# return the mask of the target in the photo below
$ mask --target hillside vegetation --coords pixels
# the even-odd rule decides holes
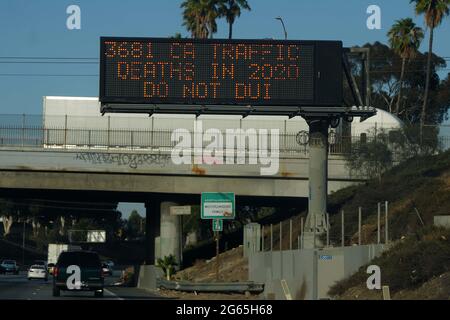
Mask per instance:
[[[380,266],[382,274],[382,285],[389,285],[392,299],[448,299],[450,292],[450,230],[433,226],[434,215],[450,215],[450,151],[438,155],[419,157],[407,161],[385,173],[381,180],[375,179],[360,185],[343,189],[329,196],[329,208],[331,228],[330,233],[331,245],[341,246],[341,210],[345,211],[345,225],[346,245],[356,244],[358,232],[358,207],[363,207],[362,232],[362,244],[377,243],[377,203],[389,201],[389,238],[392,248],[370,263]],[[370,291],[366,288],[367,266],[363,266],[357,273],[335,285],[329,293],[337,299],[382,299],[381,290]],[[224,263],[221,272],[221,281],[240,281],[247,280],[247,271],[241,248],[223,253]],[[177,273],[174,278],[195,281],[213,281],[215,262],[199,261],[197,265]],[[306,216],[306,211],[283,221],[282,249],[289,249],[289,219],[293,222],[293,248],[297,248],[297,237],[301,232],[300,224],[301,218]],[[274,250],[279,250],[279,226],[274,219],[274,244]],[[270,244],[270,229],[266,223],[265,228],[265,245],[266,251]],[[384,208],[382,209],[381,240],[384,243]]]
[[[334,194],[329,198],[333,215],[331,219],[331,239],[340,239],[340,211],[344,209],[348,244],[357,242],[357,215],[358,207],[363,207],[363,222],[362,233],[363,243],[375,243],[377,235],[377,202],[389,201],[389,238],[393,244],[391,248],[371,263],[380,266],[383,285],[389,285],[393,299],[448,299],[450,288],[449,274],[450,270],[450,230],[433,226],[434,215],[450,215],[450,151],[437,155],[412,159],[388,171],[380,181],[371,181],[362,186],[347,188]],[[357,273],[338,283],[331,289],[330,294],[341,299],[382,299],[380,291],[369,291],[365,284],[368,276],[366,272],[367,266],[363,266]],[[384,218],[382,224],[382,236],[384,233]]]

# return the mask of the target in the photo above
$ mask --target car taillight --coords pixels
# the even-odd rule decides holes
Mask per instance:
[[[59,271],[57,267],[53,267],[53,276],[56,277],[58,276],[58,271]]]

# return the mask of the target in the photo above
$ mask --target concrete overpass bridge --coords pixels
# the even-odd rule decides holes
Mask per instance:
[[[234,192],[237,196],[291,198],[308,197],[308,149],[307,136],[299,137],[296,132],[285,132],[279,135],[278,142],[279,161],[274,175],[262,175],[261,170],[271,164],[259,161],[255,164],[249,164],[249,145],[234,146],[232,152],[235,157],[238,151],[246,152],[245,164],[175,164],[170,155],[177,143],[172,141],[171,130],[123,130],[79,129],[71,127],[13,126],[1,126],[0,131],[0,189],[37,189],[136,192],[166,194],[199,194],[203,192]],[[351,176],[342,155],[344,144],[333,136],[329,145],[328,190],[332,192],[360,181],[360,177]],[[187,149],[192,151],[199,147],[193,141]],[[244,139],[251,140],[247,135]]]
[[[174,164],[171,155],[173,144],[170,140],[170,132],[131,133],[127,131],[107,132],[95,130],[56,129],[40,128],[21,128],[11,129],[0,128],[0,197],[21,197],[70,199],[77,198],[91,201],[130,202],[146,202],[147,216],[152,218],[146,220],[147,249],[146,260],[150,264],[162,253],[155,249],[155,239],[160,238],[162,225],[178,223],[169,214],[169,205],[184,204],[200,204],[200,192],[235,192],[237,204],[251,204],[265,206],[292,205],[306,205],[308,195],[309,163],[307,145],[298,144],[296,134],[284,134],[280,136],[279,170],[276,174],[269,176],[261,176],[261,164],[220,164],[208,165]],[[332,192],[362,181],[360,177],[352,176],[346,168],[341,145],[334,142],[330,144],[328,192]],[[152,135],[151,143],[144,143],[141,136]]]
[[[294,198],[308,197],[308,157],[297,154],[280,154],[278,173],[272,176],[260,176],[261,165],[220,164],[212,165],[176,165],[172,161],[170,152],[155,151],[113,150],[99,150],[32,148],[20,148],[2,147],[0,151],[0,189],[30,189],[73,190],[151,193],[178,195],[176,194],[190,194],[197,195],[203,192],[234,192],[237,196]],[[361,181],[361,179],[350,175],[342,156],[331,155],[329,161],[329,172],[328,191],[332,192]]]

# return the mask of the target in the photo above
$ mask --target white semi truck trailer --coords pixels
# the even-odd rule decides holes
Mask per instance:
[[[194,115],[179,115],[157,114],[150,117],[146,114],[125,114],[115,113],[100,115],[100,103],[97,97],[66,97],[44,96],[43,101],[44,128],[55,128],[121,130],[143,130],[147,131],[164,130],[171,130],[182,128],[193,130],[196,119]],[[249,116],[244,119],[240,116],[226,115],[202,115],[196,120],[203,120],[203,129],[214,128],[223,130],[240,128],[245,129],[279,129],[281,133],[296,133],[300,131],[308,131],[308,125],[302,117],[295,117],[291,119],[281,116]],[[397,129],[403,125],[400,119],[394,115],[383,110],[378,110],[377,115],[362,122],[357,116],[352,123],[352,135],[358,135],[374,128]]]

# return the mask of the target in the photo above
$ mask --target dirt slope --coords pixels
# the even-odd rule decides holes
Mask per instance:
[[[221,282],[229,282],[248,281],[248,268],[247,259],[243,257],[243,248],[241,246],[223,253],[219,255],[220,269],[219,273]],[[179,281],[208,282],[216,282],[216,260],[214,257],[212,260],[204,261],[206,260],[197,261],[193,266],[178,272],[175,274],[174,279]],[[259,299],[259,295],[230,294],[208,293],[189,293],[167,290],[159,290],[159,294],[167,297],[183,299],[184,300],[248,300]]]
[[[248,281],[248,267],[247,260],[243,256],[243,249],[241,245],[240,247],[232,249],[219,255],[219,261],[220,267],[219,271],[220,281],[227,282]],[[198,282],[210,282],[216,280],[216,258],[207,261],[203,260],[198,261],[191,267],[176,273],[174,278],[177,280],[184,280]]]

